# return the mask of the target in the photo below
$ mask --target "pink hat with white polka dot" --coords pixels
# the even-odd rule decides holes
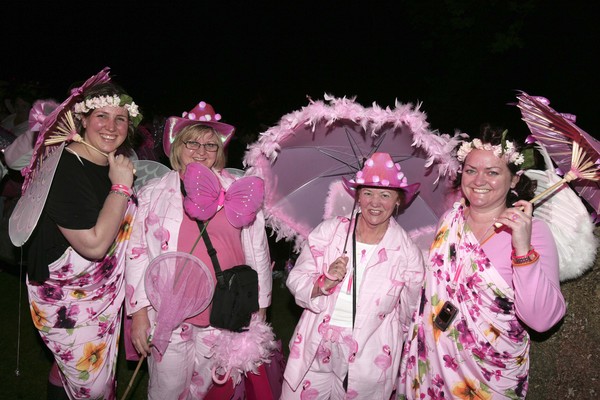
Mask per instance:
[[[163,149],[169,157],[171,145],[175,139],[176,135],[184,128],[191,125],[205,125],[211,127],[216,131],[224,146],[228,143],[236,127],[219,121],[222,115],[216,113],[213,107],[208,103],[201,101],[195,105],[191,111],[183,113],[181,117],[169,117],[165,124],[163,138]]]
[[[349,192],[354,194],[359,187],[367,187],[397,189],[402,189],[405,193],[405,200],[404,204],[410,204],[415,195],[421,183],[408,184],[407,180],[398,163],[394,163],[389,153],[378,152],[373,154],[370,158],[366,160],[362,169],[356,173],[355,178],[348,180],[344,177],[344,185]]]

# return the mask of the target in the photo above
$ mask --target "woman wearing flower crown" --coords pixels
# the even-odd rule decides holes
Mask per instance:
[[[532,217],[532,204],[526,200],[533,198],[535,184],[521,172],[533,163],[532,149],[520,151],[514,142],[507,139],[505,131],[485,125],[480,138],[462,144],[457,153],[457,160],[463,164],[457,180],[465,199],[445,214],[441,220],[435,240],[430,249],[429,260],[419,310],[415,317],[404,351],[399,389],[400,399],[474,399],[524,399],[527,393],[530,343],[528,328],[542,333],[555,325],[565,315],[565,302],[560,290],[557,251],[551,231],[544,222]]]
[[[131,340],[138,353],[148,357],[150,377],[148,391],[148,399],[204,399],[212,386],[211,398],[228,399],[234,393],[231,383],[214,387],[210,369],[214,366],[213,347],[219,339],[220,330],[209,325],[210,308],[187,320],[172,332],[168,345],[162,354],[156,347],[148,344],[148,336],[157,315],[148,298],[144,285],[144,273],[150,262],[159,255],[171,251],[191,252],[206,264],[214,275],[213,264],[202,239],[196,244],[200,231],[194,216],[190,216],[181,188],[186,172],[197,171],[203,173],[202,182],[215,181],[223,195],[239,181],[224,168],[226,163],[225,147],[233,135],[234,127],[221,121],[210,104],[201,101],[189,112],[184,113],[182,117],[171,117],[166,120],[163,146],[174,170],[159,179],[148,182],[139,192],[139,208],[128,249],[126,313],[132,316]],[[272,283],[269,252],[264,222],[261,211],[239,224],[229,221],[226,204],[210,217],[210,221],[205,225],[223,271],[239,264],[248,264],[257,271],[259,286],[259,314],[263,319],[270,304]],[[216,204],[217,199],[206,199],[207,203]],[[245,196],[252,195],[246,191]]]
[[[375,153],[369,158],[354,180],[344,182],[347,188],[354,194],[359,211],[354,218],[339,217],[325,220],[311,232],[294,267],[288,276],[287,285],[299,305],[305,309],[297,326],[290,344],[290,352],[284,376],[282,399],[389,399],[395,387],[400,363],[401,346],[408,330],[410,319],[416,308],[424,270],[421,250],[415,245],[393,217],[394,213],[410,204],[420,184],[409,185],[400,168],[387,153]]]
[[[121,318],[121,307],[125,295],[123,258],[131,220],[136,207],[132,202],[133,164],[127,157],[115,154],[124,148],[133,134],[135,117],[142,118],[135,104],[122,88],[110,82],[93,85],[82,91],[75,90],[70,98],[62,105],[61,112],[71,111],[75,113],[78,132],[85,142],[73,142],[64,148],[53,179],[48,196],[28,249],[28,279],[27,284],[33,320],[44,342],[53,353],[56,361],[51,372],[48,399],[68,398],[72,399],[95,398],[114,399],[116,395],[115,373]]]

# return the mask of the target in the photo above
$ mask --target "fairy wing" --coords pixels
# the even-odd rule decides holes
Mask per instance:
[[[163,176],[170,171],[170,168],[161,163],[155,161],[142,159],[144,160],[137,160],[133,161],[134,166],[135,170],[135,174],[136,178],[134,182],[134,188],[138,191],[143,186],[150,180],[155,178],[159,178]]]
[[[545,221],[548,225],[554,236],[559,256],[559,264],[560,280],[563,281],[579,277],[594,264],[596,252],[598,247],[598,242],[594,235],[594,225],[588,212],[580,197],[565,183],[561,188],[535,206],[534,216]],[[538,143],[537,147],[544,159],[546,170],[528,170],[524,173],[530,178],[537,181],[536,195],[540,193],[553,185],[561,179],[554,171],[551,159],[544,145]]]
[[[44,158],[36,175],[36,179],[32,180],[24,194],[22,195],[14,209],[9,220],[9,234],[11,241],[15,246],[19,247],[26,243],[36,226],[38,222],[47,199],[50,188],[60,159],[64,148],[66,144],[63,143]]]
[[[224,207],[226,216],[229,222],[236,228],[240,228],[249,224],[256,218],[256,214],[261,206],[264,198],[264,183],[261,178],[254,176],[246,176],[233,182],[225,194]]]
[[[184,207],[189,216],[195,219],[203,221],[210,219],[216,213],[223,202],[222,188],[218,179],[212,171],[203,165],[198,163],[192,163],[187,165],[183,180],[186,193],[184,200]]]

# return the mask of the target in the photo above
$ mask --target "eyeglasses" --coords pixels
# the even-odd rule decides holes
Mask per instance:
[[[185,141],[183,142],[186,148],[190,150],[197,150],[201,147],[204,147],[205,151],[210,152],[216,152],[218,149],[218,144],[214,143],[201,143],[194,141]]]

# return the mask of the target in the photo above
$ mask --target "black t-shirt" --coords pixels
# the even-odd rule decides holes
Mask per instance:
[[[42,282],[49,277],[48,265],[58,259],[70,245],[60,231],[58,226],[69,229],[89,229],[95,226],[98,216],[110,189],[111,185],[108,175],[109,166],[101,166],[76,156],[65,149],[62,154],[43,210],[37,225],[32,235],[28,251],[28,272],[30,280]]]

